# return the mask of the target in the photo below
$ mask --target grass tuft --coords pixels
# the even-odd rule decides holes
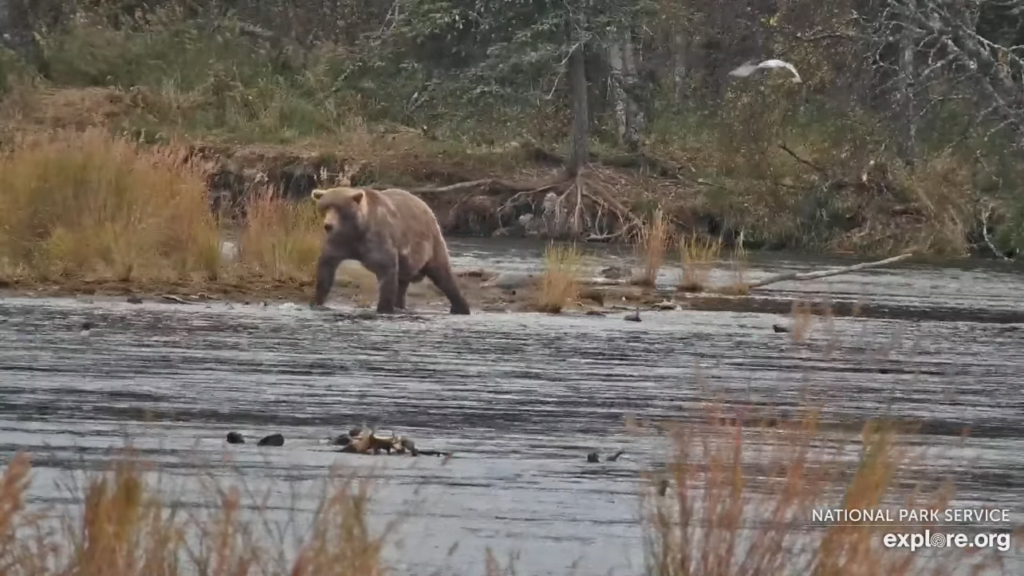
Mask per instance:
[[[662,209],[658,208],[647,222],[640,232],[638,241],[634,248],[637,254],[638,259],[642,261],[643,265],[639,276],[633,279],[634,284],[654,288],[658,273],[665,260],[665,253],[669,243],[670,232],[668,222]]]
[[[679,243],[679,251],[681,259],[682,270],[677,285],[678,290],[688,292],[701,292],[706,288],[711,269],[719,257],[722,246],[721,240],[711,238],[694,233],[687,237],[683,237]]]
[[[536,306],[538,311],[555,314],[559,313],[578,296],[580,288],[578,279],[581,267],[582,256],[575,244],[567,246],[548,244],[544,257],[544,270],[536,296]]]
[[[269,187],[250,195],[246,202],[246,218],[239,240],[238,262],[247,273],[271,280],[304,280],[313,276],[323,237],[322,223],[313,202],[289,202],[282,199]]]

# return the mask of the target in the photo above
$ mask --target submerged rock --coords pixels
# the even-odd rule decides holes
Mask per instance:
[[[633,312],[624,316],[624,321],[637,322],[641,322],[640,314],[638,309]]]
[[[776,324],[773,324],[772,327],[774,332],[777,333],[788,333],[791,331],[790,328]]]
[[[610,266],[602,269],[600,272],[602,278],[613,280],[620,280],[629,277],[631,273],[629,269],[627,268],[616,266]]]
[[[257,446],[283,446],[285,441],[283,435],[276,433],[267,436],[259,440]]]
[[[591,463],[595,463],[600,462],[600,457],[598,452],[590,452],[587,457],[587,461]],[[615,462],[618,458],[624,454],[624,450],[620,450],[608,457],[605,461],[608,462]]]
[[[226,439],[229,444],[244,444],[245,442],[243,435],[237,432],[228,432]]]

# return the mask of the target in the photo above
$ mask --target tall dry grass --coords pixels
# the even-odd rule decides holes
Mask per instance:
[[[220,270],[219,228],[210,210],[204,170],[197,161],[189,159],[184,148],[172,145],[141,149],[123,138],[114,138],[99,129],[80,132],[55,132],[24,138],[0,156],[0,269],[6,276],[45,279],[88,276],[124,280],[177,279],[193,277],[216,278]]]
[[[712,239],[706,236],[694,233],[689,236],[680,238],[679,251],[682,270],[677,283],[677,290],[688,292],[701,292],[706,288],[710,273],[721,252],[722,244],[720,239]]]
[[[728,423],[729,419],[711,417],[707,423],[676,427],[672,433],[672,456],[665,470],[650,474],[644,494],[648,573],[654,576],[758,576],[772,574],[805,574],[818,576],[945,575],[974,566],[999,567],[999,552],[974,553],[954,548],[919,550],[885,548],[881,539],[884,532],[920,531],[924,528],[901,528],[872,525],[821,524],[810,528],[813,509],[901,507],[940,509],[952,500],[952,486],[944,485],[930,489],[919,486],[904,496],[895,493],[898,483],[911,480],[902,473],[916,466],[919,459],[897,443],[892,427],[872,422],[865,426],[859,441],[832,439],[820,430],[816,413],[788,421],[750,421],[745,428]]]
[[[230,223],[223,222],[211,212],[207,167],[180,145],[145,146],[97,129],[78,132],[55,132],[20,138],[0,155],[0,278],[16,281],[61,282],[87,280],[151,283],[186,281],[199,284],[231,279],[287,281],[310,281],[324,232],[313,202],[289,202],[270,188],[251,192],[246,198],[246,215],[238,239],[238,259],[231,263],[222,257],[221,243]]]
[[[37,576],[76,574],[82,576],[175,576],[181,574],[205,574],[210,576],[277,575],[380,576],[388,573],[380,555],[392,525],[375,532],[366,525],[370,501],[369,484],[332,473],[319,498],[310,526],[295,547],[278,536],[262,513],[266,497],[252,496],[253,502],[244,501],[240,488],[216,486],[206,495],[214,505],[204,515],[173,503],[147,480],[148,468],[130,453],[115,461],[109,469],[91,476],[72,496],[79,500],[29,511],[27,496],[32,468],[29,456],[19,452],[8,464],[0,482],[0,573]],[[243,513],[243,505],[257,508],[257,518]]]
[[[251,194],[246,201],[246,217],[238,242],[238,264],[247,273],[273,280],[305,280],[312,277],[324,235],[322,221],[313,202],[286,202],[270,187]]]
[[[633,283],[637,285],[651,287],[655,286],[658,273],[665,262],[665,254],[670,241],[671,231],[667,220],[662,209],[658,208],[640,231],[639,236],[634,248],[637,258],[641,261],[642,265],[639,275],[633,278]]]
[[[556,245],[552,243],[546,249],[544,256],[544,269],[535,298],[535,306],[539,312],[558,314],[577,297],[580,289],[579,280],[581,269],[582,256],[575,244],[569,245]]]

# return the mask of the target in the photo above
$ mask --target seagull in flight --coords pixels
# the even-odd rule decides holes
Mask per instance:
[[[737,68],[729,72],[729,75],[737,77],[744,77],[748,76],[759,69],[778,68],[785,68],[792,72],[793,76],[793,82],[797,83],[801,83],[802,81],[795,67],[790,63],[777,59],[771,59],[758,63],[754,63],[754,61],[749,61]]]

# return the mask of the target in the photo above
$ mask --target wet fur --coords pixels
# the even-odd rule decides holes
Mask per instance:
[[[333,286],[338,266],[345,260],[357,260],[377,277],[378,285],[378,313],[387,313],[406,308],[406,296],[409,285],[427,278],[450,300],[452,314],[469,314],[469,307],[456,282],[450,263],[448,249],[433,211],[420,199],[407,191],[398,189],[376,190],[341,187],[315,190],[311,194],[324,218],[325,228],[329,227],[318,262],[314,306],[323,306]]]

